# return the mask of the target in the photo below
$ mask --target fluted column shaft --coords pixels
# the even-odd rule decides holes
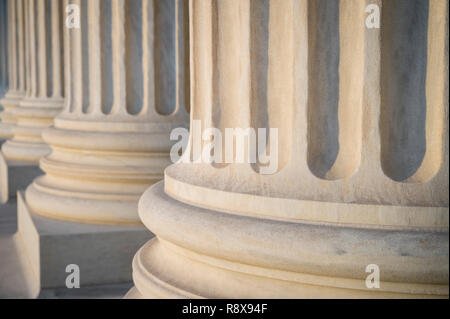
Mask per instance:
[[[26,29],[25,34],[26,41],[25,50],[27,69],[26,73],[28,84],[25,97],[13,111],[16,120],[16,124],[13,130],[13,138],[9,140],[3,145],[2,150],[6,159],[37,164],[40,158],[50,152],[50,148],[42,139],[42,131],[53,124],[53,119],[62,109],[64,101],[63,91],[62,36],[63,29],[61,16],[63,12],[62,3],[58,0],[47,1],[43,0],[25,1],[25,25]]]
[[[354,31],[353,25],[364,25],[364,2],[332,2],[285,1],[283,5],[267,2],[258,5],[252,2],[255,10],[245,7],[245,1],[226,11],[229,16],[221,18],[221,8],[229,4],[225,2],[199,5],[200,26],[193,25],[195,40],[193,56],[204,62],[192,65],[194,77],[192,119],[202,121],[204,127],[217,127],[225,134],[225,128],[276,128],[278,132],[278,168],[275,174],[265,175],[260,173],[260,165],[226,164],[226,168],[217,170],[216,165],[190,165],[185,174],[192,184],[210,189],[218,175],[225,178],[231,174],[236,180],[220,186],[220,190],[247,193],[250,188],[255,195],[314,201],[402,206],[394,216],[369,209],[363,216],[342,211],[320,216],[321,221],[345,221],[351,223],[390,224],[400,226],[406,222],[418,226],[438,226],[442,220],[448,220],[448,139],[447,108],[443,85],[445,77],[445,22],[444,1],[431,1],[426,9],[417,4],[395,25],[386,24],[384,31],[396,38],[382,46],[380,31],[362,28]],[[415,15],[419,15],[421,20],[414,33],[416,42],[402,52],[404,58],[397,61],[392,58],[404,32]],[[213,203],[215,196],[194,195],[181,189],[173,196],[208,207],[224,208]],[[413,83],[405,83],[399,76],[395,91],[390,79],[395,65],[407,73],[407,61],[418,63],[417,71],[408,70]],[[314,220],[318,217],[299,215],[301,204],[288,206],[284,218],[295,214],[298,218]],[[252,205],[258,206],[258,213],[266,214],[277,205],[260,205],[260,198],[255,196]],[[425,222],[422,215],[408,206],[431,207]],[[384,5],[385,12],[395,11],[400,17],[405,3],[397,6]],[[288,15],[281,25],[276,22],[277,17],[289,11],[304,19],[299,20]],[[237,202],[231,201],[225,204],[229,210],[239,209]],[[383,79],[384,88],[378,86],[376,77]],[[428,69],[422,68],[426,57]],[[258,153],[271,150],[267,149],[258,149]],[[204,6],[211,6],[206,13]],[[175,165],[169,172],[175,172]]]
[[[237,128],[278,128],[278,142],[269,141],[257,154],[278,150],[278,167],[271,175],[262,174],[261,163],[177,163],[166,169],[164,183],[158,183],[145,192],[140,202],[139,213],[144,223],[157,237],[139,251],[133,262],[135,289],[130,292],[129,297],[289,298],[294,297],[432,297],[448,295],[448,121],[448,53],[446,49],[448,1],[375,1],[382,11],[382,29],[365,28],[365,1],[312,1],[190,0],[191,54],[191,121],[202,120],[202,128]],[[382,274],[381,289],[370,290],[365,286],[366,268],[370,264],[378,265]],[[190,153],[195,153],[195,133],[191,127]],[[190,269],[189,279],[184,274],[184,269]]]
[[[81,29],[66,29],[64,62],[67,66],[65,88],[67,97],[64,109],[55,119],[55,127],[44,131],[43,138],[52,147],[52,153],[42,159],[40,165],[46,174],[36,179],[26,192],[27,202],[34,213],[61,219],[75,220],[90,223],[135,224],[140,223],[137,213],[137,199],[148,186],[161,179],[164,168],[170,164],[169,152],[171,144],[169,138],[171,129],[187,124],[188,118],[184,94],[186,82],[183,70],[175,67],[179,61],[184,59],[183,50],[176,50],[177,40],[184,44],[182,35],[172,20],[176,2],[114,0],[109,2],[96,0],[73,0],[64,3],[79,5],[81,16]]]
[[[8,0],[7,4],[8,24],[7,33],[8,43],[7,47],[8,53],[8,79],[9,89],[3,98],[0,102],[4,109],[0,115],[1,119],[0,126],[0,137],[11,138],[13,134],[12,127],[16,120],[12,111],[24,97],[27,85],[25,70],[25,22],[24,17],[25,11],[24,6],[25,0]]]

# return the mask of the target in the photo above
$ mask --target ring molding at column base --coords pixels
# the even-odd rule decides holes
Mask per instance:
[[[52,153],[41,159],[40,166],[46,174],[37,179],[28,188],[26,192],[27,201],[35,213],[56,219],[69,220],[85,223],[102,224],[141,224],[137,211],[137,202],[142,194],[149,186],[163,178],[163,170],[170,162],[169,154],[170,144],[161,139],[159,135],[150,134],[146,132],[102,132],[75,130],[52,127],[44,131],[43,138],[52,148]],[[164,135],[168,141],[168,135]]]
[[[0,122],[0,139],[9,139],[13,137],[13,128],[12,130],[13,125],[9,123]]]
[[[285,273],[281,271],[250,266],[243,264],[220,261],[210,257],[195,254],[154,238],[138,251],[133,261],[133,278],[135,285],[134,291],[130,291],[125,298],[136,299],[234,299],[305,299],[380,298],[447,298],[449,290],[445,287],[420,287],[416,285],[406,286],[400,283],[381,282],[380,289],[366,288],[364,279],[357,280],[345,278],[316,276],[308,274],[292,273]],[[279,277],[293,277],[288,279]],[[418,293],[426,291],[430,293]]]
[[[62,111],[64,103],[64,99],[60,98],[34,98],[26,97],[20,101],[19,105],[11,111],[19,122],[26,122],[29,127],[35,121],[37,127],[47,127],[53,125],[53,121],[56,116]]]
[[[42,142],[38,143],[34,143],[21,141],[17,141],[13,140],[7,140],[2,146],[2,151],[5,157],[9,161],[13,161],[38,164],[40,159],[45,156],[49,154],[51,151],[50,147],[46,144]]]
[[[13,137],[13,127],[16,121],[15,117],[12,111],[18,104],[19,106],[20,101],[24,98],[25,94],[20,94],[16,92],[7,92],[5,96],[0,100],[0,105],[2,105],[3,109],[0,113],[0,138],[9,139]]]
[[[93,224],[98,224],[119,225],[123,224],[138,225],[142,224],[137,213],[137,204],[141,193],[139,192],[132,194],[89,192],[51,187],[40,182],[47,176],[41,176],[34,180],[32,184],[28,186],[25,193],[27,202],[34,213],[55,219]],[[163,176],[155,176],[154,182],[160,180]],[[145,184],[145,187],[150,184]],[[127,186],[125,183],[123,187]]]
[[[205,186],[207,182],[213,183],[213,181],[201,181],[203,175],[198,171],[212,169],[206,164],[177,164],[169,166],[165,171],[165,192],[179,201],[195,206],[215,210],[225,211],[234,214],[245,216],[291,222],[309,223],[320,225],[328,224],[334,226],[343,226],[367,228],[417,230],[426,229],[432,231],[443,231],[448,232],[449,226],[449,206],[408,206],[373,204],[366,203],[322,201],[278,196],[267,196],[249,191],[233,191],[229,189],[221,189]],[[228,178],[225,169],[221,169],[213,176],[218,180]]]
[[[144,193],[139,205],[139,211],[142,221],[158,237],[141,249],[135,257],[133,268],[135,286],[144,297],[155,295],[164,298],[349,298],[432,298],[448,296],[448,232],[440,232],[389,230],[311,225],[240,216],[191,206],[177,201],[163,193],[163,183],[157,183]],[[365,286],[366,268],[370,264],[378,265],[381,273],[380,289],[369,289]]]
[[[1,104],[4,108],[9,107],[11,108],[16,106],[19,105],[20,101],[25,97],[25,92],[20,92],[8,91],[2,99],[0,99],[0,106]]]
[[[38,163],[40,159],[50,153],[51,149],[42,139],[42,131],[53,124],[53,119],[62,109],[64,99],[58,99],[29,98],[25,97],[11,112],[16,119],[16,123],[13,128],[13,137],[3,145],[2,150],[5,156],[9,160],[21,161],[25,162]]]

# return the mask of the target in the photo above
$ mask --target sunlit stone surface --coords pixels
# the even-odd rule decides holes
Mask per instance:
[[[190,4],[191,56],[191,120],[202,120],[205,127],[231,128],[264,127],[278,128],[279,145],[268,145],[267,150],[279,149],[278,171],[270,175],[260,174],[261,164],[235,164],[219,165],[178,163],[166,169],[164,181],[149,188],[140,199],[139,213],[143,223],[157,236],[139,250],[133,261],[134,287],[127,296],[131,298],[406,298],[448,297],[448,225],[448,48],[447,1],[372,1],[381,7],[382,29],[365,29],[365,1],[309,1],[191,0]],[[377,289],[366,286],[368,265],[376,265],[380,271],[380,285]]]

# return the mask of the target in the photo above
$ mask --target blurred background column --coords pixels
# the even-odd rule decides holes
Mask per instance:
[[[37,166],[40,158],[50,152],[50,147],[41,139],[42,131],[53,124],[53,119],[62,109],[64,100],[63,93],[63,49],[62,2],[57,0],[31,0],[25,2],[25,35],[26,43],[25,47],[26,71],[28,85],[25,97],[12,111],[16,120],[16,124],[13,130],[13,137],[3,145],[2,150],[5,160],[32,163]]]
[[[24,5],[24,0],[8,0],[6,4],[4,0],[2,4],[3,7],[2,14],[7,14],[7,18],[1,20],[2,26],[2,41],[7,40],[7,44],[2,44],[2,52],[7,49],[7,64],[2,63],[2,79],[6,74],[8,77],[8,89],[4,97],[0,100],[3,110],[0,114],[1,119],[0,126],[0,138],[12,138],[12,126],[15,122],[15,118],[11,112],[19,103],[25,95],[26,86],[25,63],[25,36]],[[6,22],[9,26],[5,29]],[[3,66],[7,66],[6,70]]]
[[[175,127],[188,126],[189,118],[186,100],[187,83],[184,31],[175,27],[176,12],[174,1],[75,0],[64,2],[64,7],[79,13],[80,27],[65,28],[65,85],[66,99],[64,109],[55,119],[54,126],[44,131],[43,138],[53,151],[41,159],[40,166],[45,174],[35,179],[18,201],[19,214],[25,222],[19,222],[19,230],[30,256],[36,256],[45,249],[67,251],[54,260],[43,257],[31,261],[32,266],[40,276],[40,288],[65,285],[64,267],[71,262],[82,268],[81,285],[87,285],[130,282],[131,278],[131,260],[134,253],[151,235],[140,222],[137,209],[138,200],[145,188],[162,179],[164,168],[171,163],[169,153],[171,146],[170,133]],[[31,232],[54,239],[52,245],[37,247],[27,234]],[[64,249],[56,244],[61,237],[74,239]]]
[[[8,22],[8,77],[9,88],[4,97],[0,100],[3,110],[0,114],[0,138],[7,140],[2,143],[2,151],[0,151],[0,203],[5,203],[11,198],[15,198],[17,189],[24,189],[30,182],[40,172],[36,162],[25,162],[15,157],[11,158],[3,152],[3,148],[14,137],[17,124],[17,119],[15,111],[25,97],[26,93],[30,88],[30,54],[29,50],[30,38],[29,28],[30,22],[28,18],[30,1],[18,0],[12,0],[7,2]],[[32,154],[33,149],[29,150]],[[21,137],[15,137],[16,140]]]

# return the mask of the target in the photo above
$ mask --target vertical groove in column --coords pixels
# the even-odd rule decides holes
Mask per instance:
[[[365,27],[355,28],[355,24],[364,26],[364,3],[360,2],[335,0],[331,1],[318,0],[309,2],[309,54],[311,63],[309,64],[308,107],[308,165],[312,173],[319,178],[330,180],[336,180],[351,176],[359,167],[361,156],[362,130],[362,111],[364,64],[364,37]]]
[[[251,68],[251,97],[250,101],[251,127],[256,131],[258,139],[258,128],[269,128],[268,113],[267,91],[268,71],[269,39],[269,6],[270,0],[250,0],[250,10],[251,14],[250,19],[251,36],[250,43],[250,52],[251,56],[250,60]],[[260,163],[255,163],[252,167],[257,173],[259,170]],[[266,152],[266,146],[263,150],[258,148],[258,153]],[[266,132],[266,141],[268,141],[269,135],[268,129]]]
[[[175,93],[176,97],[175,102],[174,112],[178,113],[183,109],[187,112],[189,112],[189,41],[187,40],[189,37],[189,31],[188,27],[189,23],[188,10],[188,0],[175,0],[175,10],[174,14],[175,18],[175,65],[176,63],[175,72]]]
[[[62,15],[61,0],[51,0],[51,35],[52,77],[52,92],[51,97],[60,97],[64,96],[63,92],[64,82],[63,71],[64,67],[62,63],[61,58],[64,53],[62,46],[63,37],[62,34],[65,27],[62,23],[61,19]]]
[[[65,99],[63,112],[67,113],[71,113],[72,96],[72,92],[73,84],[71,76],[71,68],[72,60],[70,48],[70,29],[67,27],[66,22],[68,12],[66,10],[70,2],[69,0],[64,0],[63,5],[62,16],[65,18],[62,18],[63,38],[64,62],[64,95]]]
[[[337,157],[339,150],[338,138],[339,134],[338,112],[339,94],[339,59],[340,55],[339,12],[339,0],[314,0],[309,2],[309,8],[309,52],[310,62],[309,66],[308,119],[308,165],[313,174],[321,178],[326,178],[326,174],[330,171]]]
[[[25,45],[26,51],[28,55],[27,62],[28,84],[27,97],[36,96],[39,92],[40,82],[38,78],[38,51],[37,44],[38,46],[37,31],[37,21],[36,17],[38,10],[35,6],[37,4],[33,1],[28,1],[26,8],[27,8],[26,12],[25,27],[27,28],[26,39],[27,44]]]
[[[143,59],[142,63],[143,73],[143,108],[142,112],[146,114],[148,118],[156,113],[155,102],[155,81],[154,47],[155,38],[154,27],[154,0],[143,0],[142,5],[143,19],[142,23],[143,27],[142,34],[142,49]]]
[[[381,144],[381,153],[382,167],[386,175],[396,181],[401,181],[411,183],[422,183],[433,177],[441,167],[443,146],[445,135],[444,123],[445,119],[445,59],[445,40],[446,16],[448,8],[445,0],[427,1],[407,1],[401,0],[393,3],[389,2],[383,2],[382,59],[382,97],[381,120],[382,129]],[[388,77],[390,80],[389,84],[385,82]],[[403,36],[408,33],[408,37]]]
[[[175,101],[174,112],[177,112],[182,102],[183,91],[179,90],[181,89],[180,83],[181,84],[183,80],[182,75],[183,70],[183,66],[180,62],[180,53],[183,54],[183,42],[180,42],[180,36],[179,38],[180,30],[180,22],[182,27],[183,19],[183,15],[182,10],[183,12],[182,2],[179,0],[174,0],[174,36],[175,44],[174,42],[175,68]]]
[[[425,125],[427,114],[426,87],[427,71],[427,38],[429,7],[429,1],[417,0],[400,0],[396,1],[383,1],[382,22],[383,27],[381,31],[382,40],[381,89],[381,159],[383,171],[387,176],[396,181],[405,181],[414,175],[422,164],[427,146]]]
[[[8,0],[8,5],[9,15],[11,19],[8,30],[9,32],[8,45],[9,43],[9,51],[8,51],[10,59],[9,59],[10,89],[14,91],[18,90],[19,85],[18,84],[18,79],[17,75],[18,71],[17,69],[18,65],[17,60],[17,15],[16,0]]]
[[[17,0],[17,25],[16,23],[17,29],[17,52],[18,50],[17,56],[18,60],[17,62],[18,72],[17,76],[18,86],[18,91],[25,91],[26,89],[25,62],[25,50],[24,46],[25,38],[24,40],[25,35],[23,27],[24,25],[24,0]]]
[[[125,4],[125,15],[124,19],[125,27],[125,67],[126,77],[125,81],[126,87],[126,106],[128,114],[135,115],[141,112],[143,104],[143,93],[142,80],[143,76],[142,65],[142,1],[127,1]]]
[[[35,18],[30,16],[30,2],[26,2],[24,8],[25,20],[24,18],[25,39],[25,46],[24,44],[26,61],[25,72],[25,77],[26,75],[28,85],[25,93],[25,97],[30,97],[33,86],[31,82],[31,62],[32,58],[30,50],[31,50],[31,31],[32,33],[31,24],[31,20]]]
[[[176,57],[176,34],[175,29],[176,23],[174,22],[176,18],[175,5],[176,0],[154,0],[154,36],[155,42],[154,46],[155,80],[155,104],[157,112],[162,115],[168,115],[174,112],[176,105],[176,97],[177,93],[176,80],[177,76],[175,68],[177,64]]]
[[[89,42],[89,35],[91,30],[91,26],[88,19],[88,2],[91,0],[81,0],[80,7],[80,16],[82,17],[80,22],[81,26],[79,38],[80,48],[80,56],[81,64],[76,64],[74,67],[82,69],[81,76],[82,84],[81,109],[82,113],[87,113],[91,110],[88,110],[90,103],[90,98],[93,93],[90,84],[90,75],[92,63],[90,60],[89,51],[90,51]]]
[[[45,37],[44,37],[46,45],[45,47],[46,51],[46,59],[45,57],[46,63],[46,89],[44,93],[44,97],[47,98],[53,96],[53,92],[54,80],[53,76],[54,71],[53,58],[54,58],[53,53],[53,42],[54,34],[52,34],[52,25],[53,21],[52,14],[52,5],[51,0],[44,0],[44,12],[43,19],[45,26]]]
[[[47,74],[48,70],[47,55],[48,44],[47,39],[48,35],[46,26],[47,26],[46,0],[37,0],[37,11],[36,26],[37,30],[36,34],[37,46],[37,66],[38,78],[35,79],[39,82],[38,97],[48,97],[48,78]]]
[[[110,114],[114,103],[114,98],[112,53],[112,39],[113,35],[112,30],[112,0],[101,0],[99,4],[100,6],[100,14],[99,18],[100,28],[100,53],[101,59],[100,63],[101,69],[101,106],[103,114]]]
[[[179,74],[180,83],[179,88],[179,97],[180,101],[179,106],[184,107],[187,113],[191,112],[190,111],[190,44],[189,37],[190,39],[189,30],[189,0],[178,0],[179,6],[179,28],[182,27],[182,31],[178,30],[177,38],[177,42],[179,47],[179,59],[178,63],[180,71]]]

